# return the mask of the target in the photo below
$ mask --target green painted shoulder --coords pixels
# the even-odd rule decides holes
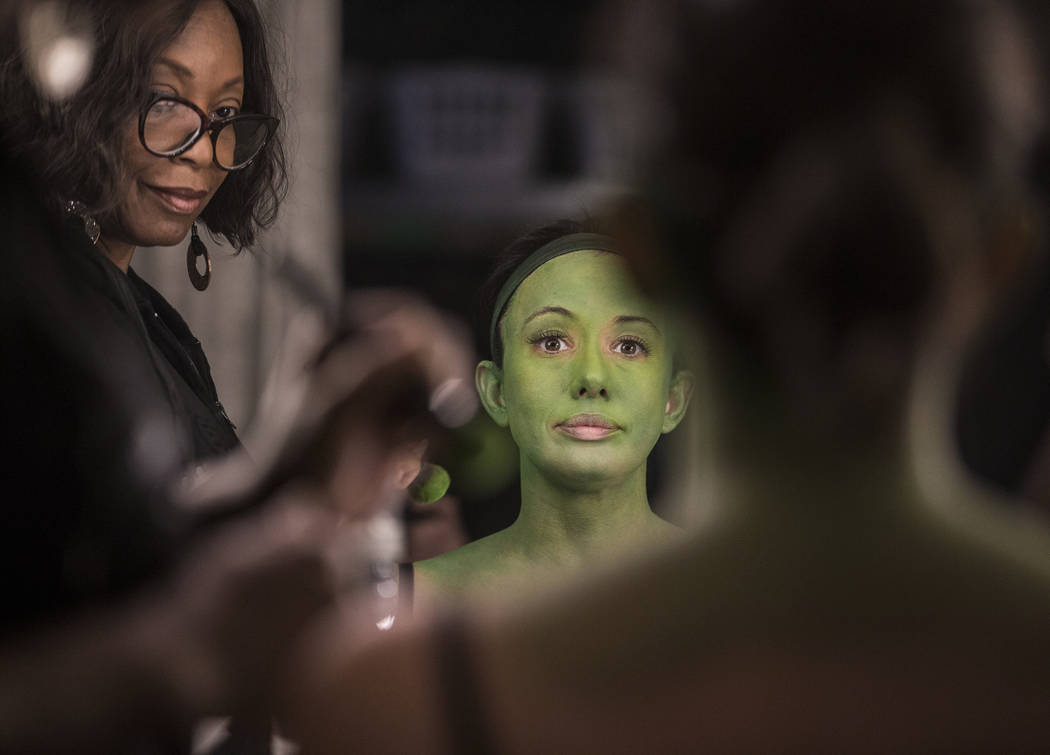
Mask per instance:
[[[439,556],[415,563],[416,573],[437,590],[450,593],[465,593],[507,571],[513,559],[507,538],[503,537],[501,533],[496,533]]]

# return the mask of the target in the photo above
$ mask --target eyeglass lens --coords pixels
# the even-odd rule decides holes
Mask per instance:
[[[162,99],[154,103],[147,112],[143,127],[143,140],[147,148],[154,153],[170,154],[178,151],[196,139],[201,129],[201,118],[197,112],[183,104],[175,101]],[[240,119],[228,123],[219,130],[215,139],[215,160],[221,166],[229,169],[243,166],[259,152],[267,140],[269,131],[266,119],[261,117]]]

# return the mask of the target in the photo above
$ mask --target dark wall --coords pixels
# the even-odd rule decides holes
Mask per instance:
[[[407,0],[403,2],[344,2],[343,17],[345,59],[369,65],[388,66],[470,59],[512,64],[530,64],[556,69],[570,69],[580,64],[580,41],[588,12],[597,4],[592,0],[519,0],[515,2],[486,2],[482,0]]]

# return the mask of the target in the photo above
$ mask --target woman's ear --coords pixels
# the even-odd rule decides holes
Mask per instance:
[[[678,370],[672,379],[665,411],[665,415],[662,426],[662,433],[667,433],[675,429],[684,417],[688,408],[693,392],[695,381],[693,373],[687,370]]]
[[[475,372],[475,384],[480,400],[486,411],[496,424],[502,427],[506,427],[508,423],[506,410],[503,399],[502,371],[493,361],[485,360],[477,365]]]

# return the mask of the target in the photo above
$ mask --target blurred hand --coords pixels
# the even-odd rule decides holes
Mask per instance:
[[[240,459],[217,467],[212,480],[194,492],[191,504],[202,506],[212,525],[178,577],[163,636],[182,657],[177,664],[183,685],[205,711],[229,711],[232,705],[265,705],[265,692],[273,686],[286,644],[311,617],[334,598],[336,577],[330,554],[341,550],[336,540],[347,528],[337,526],[341,520],[364,521],[402,497],[406,483],[415,475],[428,440],[444,429],[469,421],[477,405],[472,376],[474,360],[464,329],[415,297],[404,293],[381,291],[354,295],[345,312],[345,331],[336,335],[282,399],[287,403],[274,410],[268,436],[261,437],[255,465]],[[285,493],[292,484],[299,493]],[[339,560],[352,561],[344,552]]]
[[[338,507],[351,517],[366,516],[383,503],[384,486],[402,491],[417,473],[429,438],[443,428],[457,427],[473,417],[477,404],[473,383],[474,358],[464,328],[410,294],[386,291],[372,291],[353,296],[346,311],[353,334],[329,350],[318,364],[314,379],[318,394],[335,396],[330,414],[332,448],[336,449],[326,476],[330,494]]]
[[[284,392],[287,404],[274,414],[290,417],[270,428],[269,438],[262,439],[259,456],[265,478],[263,491],[288,479],[305,479],[326,490],[332,504],[350,519],[366,518],[387,503],[404,467],[403,460],[417,453],[405,449],[420,449],[444,428],[460,426],[474,415],[477,404],[473,383],[474,360],[464,328],[411,294],[399,292],[375,291],[354,294],[346,307],[341,329],[303,374],[301,381]]]
[[[304,482],[324,491],[330,504],[349,519],[365,519],[391,502],[426,445],[445,429],[461,425],[472,417],[478,404],[473,384],[474,359],[464,327],[410,294],[390,291],[372,291],[353,295],[346,308],[341,331],[333,337],[295,383],[281,388],[274,406],[268,408],[254,447],[254,463],[242,458],[213,466],[212,479],[193,492],[186,504],[202,513],[202,519],[260,504],[289,480]]]

